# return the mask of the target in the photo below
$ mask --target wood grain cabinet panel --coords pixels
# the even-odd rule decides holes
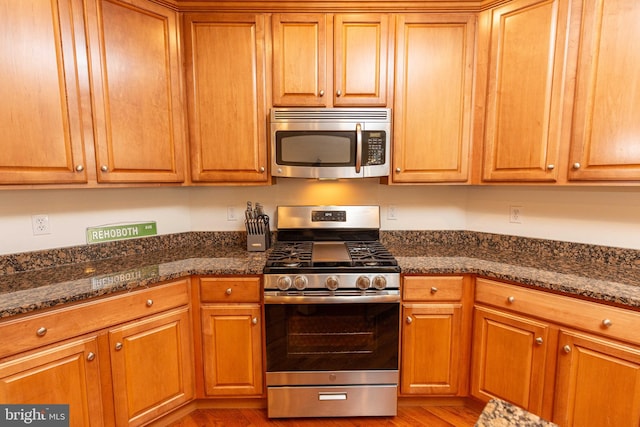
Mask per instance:
[[[394,109],[393,168],[392,183],[450,182],[466,182],[469,177],[469,161],[471,144],[473,69],[476,18],[472,15],[446,14],[413,14],[397,16]]]
[[[348,106],[386,106],[387,100],[390,31],[388,15],[371,13],[355,14],[317,14],[292,13],[288,14],[274,14],[272,18],[273,38],[273,106],[343,107]]]
[[[265,16],[258,14],[185,14],[184,25],[191,168],[191,179],[195,182],[238,183],[267,183],[269,178],[267,159],[267,118],[265,110]]]
[[[69,427],[100,426],[104,425],[101,395],[100,368],[100,358],[96,336],[76,340],[20,356],[0,363],[0,403],[5,404],[68,404],[70,409]]]
[[[474,318],[471,394],[484,401],[496,397],[510,402],[538,415],[547,414],[548,408],[543,406],[545,389],[545,376],[548,370],[553,368],[553,364],[548,362],[549,345],[555,350],[555,342],[549,324],[540,321],[490,309],[475,306]]]
[[[119,327],[111,329],[108,334],[111,356],[113,392],[116,425],[136,426],[141,425],[191,400],[194,395],[194,371],[192,353],[190,310],[186,307],[156,315]]]
[[[485,109],[484,157],[482,179],[486,181],[529,181],[552,182],[557,181],[563,120],[562,114],[567,74],[566,56],[569,13],[569,0],[515,0],[491,11],[490,59]]]
[[[0,158],[0,184],[73,183],[87,183],[86,163],[84,148],[85,141],[92,142],[90,131],[85,134],[82,112],[83,96],[80,85],[86,83],[86,71],[85,44],[81,1],[72,0],[47,1],[31,0],[16,1],[1,0],[0,5],[1,14],[0,37],[0,61],[2,65],[0,115],[0,144],[2,151]]]
[[[589,335],[568,331],[561,331],[559,337],[559,348],[557,378],[553,421],[562,426],[571,427],[612,427],[640,425],[640,349]]]
[[[185,138],[183,113],[184,107],[181,96],[181,66],[178,50],[178,29],[177,12],[147,0],[91,0],[85,2],[87,17],[87,30],[89,37],[89,54],[96,148],[97,178],[99,182],[182,182],[184,178],[184,166]]]
[[[607,181],[640,180],[640,53],[636,42],[640,39],[640,2],[633,0],[589,0],[583,2],[583,9],[578,60],[578,70],[568,175],[570,180],[602,180]]]

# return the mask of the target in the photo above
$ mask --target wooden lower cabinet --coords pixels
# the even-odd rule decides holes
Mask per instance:
[[[549,416],[548,409],[543,407],[545,387],[545,375],[548,369],[553,369],[553,364],[548,361],[548,348],[554,345],[554,335],[547,323],[509,313],[476,306],[474,314],[473,350],[471,394],[485,402],[494,397],[508,401],[536,414]]]
[[[463,276],[408,276],[403,278],[402,334],[401,343],[400,393],[408,395],[466,395],[467,388],[469,325],[463,306],[465,289]]]
[[[559,337],[556,390],[553,421],[564,427],[609,427],[636,426],[640,425],[640,348],[603,339],[592,335],[566,331],[561,331]]]
[[[261,395],[263,390],[262,371],[261,318],[260,304],[220,305],[209,306],[201,308],[203,341],[203,359],[205,383],[204,387],[206,396],[234,396]]]
[[[194,395],[194,372],[192,352],[190,312],[188,306],[156,315],[112,329],[108,333],[112,374],[115,420],[116,426],[138,426],[156,418],[192,399]]]
[[[101,397],[100,363],[96,336],[86,337],[25,354],[7,361],[0,363],[0,403],[5,404],[68,404],[70,409],[69,427],[103,426],[103,409]]]

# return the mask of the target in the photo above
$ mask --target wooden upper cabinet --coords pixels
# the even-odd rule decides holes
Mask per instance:
[[[569,14],[569,0],[515,0],[493,10],[491,23],[490,50],[484,143],[484,158],[482,180],[487,181],[557,181],[559,152],[563,119],[563,99],[567,68],[565,60]]]
[[[463,182],[468,181],[472,116],[473,64],[475,40],[475,17],[471,15],[445,14],[412,14],[397,16],[394,118],[393,172],[392,179],[394,183],[438,182]]]
[[[97,178],[99,182],[182,182],[184,178],[184,142],[183,103],[181,99],[181,65],[179,60],[177,12],[146,0],[91,0],[86,2],[91,73],[91,85],[95,123]]]
[[[317,107],[364,106],[387,106],[387,71],[389,64],[389,18],[387,14],[274,14],[272,18],[273,42],[273,106],[313,106]]]
[[[640,54],[637,43],[640,38],[640,3],[636,0],[619,0],[613,1],[589,0],[584,2],[581,29],[572,136],[568,176],[570,180],[640,180]]]
[[[266,183],[269,179],[267,160],[267,120],[265,104],[265,39],[264,16],[253,14],[186,14],[184,18],[184,30],[191,165],[191,179],[196,182],[229,182]]]
[[[1,19],[0,32],[0,61],[2,65],[0,116],[0,184],[67,183],[87,182],[80,86],[82,80],[81,73],[86,76],[85,47],[81,2],[74,0],[60,0],[56,2],[29,0],[0,0]],[[86,135],[91,138],[90,130]]]

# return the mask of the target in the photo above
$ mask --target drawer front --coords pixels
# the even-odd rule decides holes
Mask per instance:
[[[487,279],[477,278],[476,283],[476,303],[485,304],[544,319],[548,321],[640,345],[640,337],[637,332],[640,328],[640,313],[634,311],[581,300],[569,297],[503,283]]]
[[[231,277],[227,278],[200,278],[200,302],[226,303],[241,302],[260,302],[261,290],[261,282],[259,277]]]
[[[4,343],[0,347],[0,358],[10,355],[108,327],[189,303],[189,279],[183,279],[176,281],[128,293],[72,305],[40,314],[36,314],[0,323],[0,334]]]
[[[431,301],[458,301],[462,299],[463,291],[463,276],[405,276],[402,283],[403,289],[402,295],[404,301],[420,301],[424,302]]]

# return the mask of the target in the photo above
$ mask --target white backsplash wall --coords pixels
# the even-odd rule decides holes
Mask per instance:
[[[366,204],[381,205],[382,230],[469,230],[640,249],[640,189],[631,187],[609,187],[573,188],[505,186],[482,187],[474,186],[388,186],[379,184],[377,179],[353,180],[334,182],[278,178],[277,185],[264,187],[220,187],[44,190],[0,190],[0,254],[5,254],[85,244],[86,227],[124,222],[157,221],[159,235],[190,231],[236,231],[244,229],[243,220],[247,200],[262,203],[273,221],[278,204]],[[35,214],[49,214],[51,235],[33,236],[30,217]],[[521,224],[509,223],[509,206],[521,207]],[[389,219],[389,206],[394,208],[396,219]],[[228,221],[229,209],[236,219]]]

